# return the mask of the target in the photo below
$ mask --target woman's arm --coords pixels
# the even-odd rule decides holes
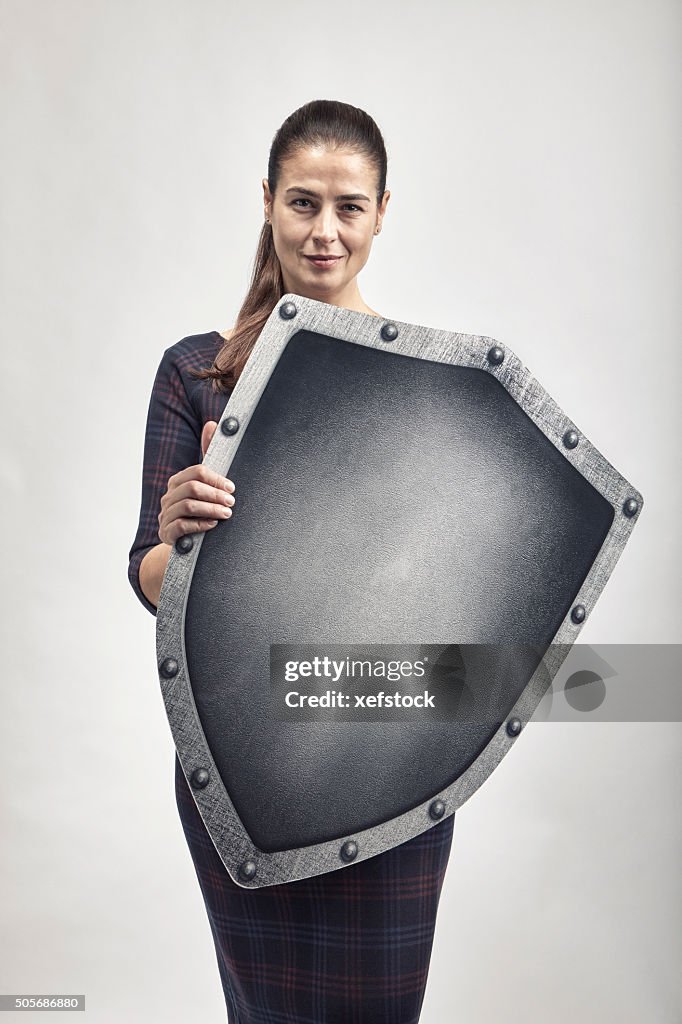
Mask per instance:
[[[175,473],[202,460],[201,437],[202,423],[188,396],[181,370],[192,358],[186,341],[167,348],[159,364],[150,397],[144,443],[140,510],[137,531],[129,552],[128,579],[139,600],[148,611],[155,615],[163,577],[170,553],[170,545],[160,543],[159,526],[160,499],[167,489],[169,478]]]
[[[189,371],[213,362],[219,345],[214,332],[186,337],[165,351],[158,368],[151,393],[145,434],[140,511],[137,533],[129,552],[128,579],[140,602],[155,616],[171,546],[178,532],[172,522],[189,516],[187,510],[177,505],[189,498],[206,503],[203,509],[189,513],[192,523],[186,529],[206,531],[227,513],[223,505],[233,505],[234,486],[219,475],[201,468],[202,461],[228,399],[228,393],[216,394],[203,382],[198,384]],[[162,502],[173,478],[174,502]],[[186,485],[195,477],[203,482],[200,492]],[[161,513],[165,516],[166,528],[160,533]],[[232,492],[228,498],[222,488],[228,483],[226,490]]]
[[[139,584],[142,591],[150,603],[157,607],[163,579],[172,548],[170,544],[160,543],[146,552],[140,563],[139,570]]]

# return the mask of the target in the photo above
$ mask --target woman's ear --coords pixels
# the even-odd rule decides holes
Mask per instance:
[[[269,186],[267,178],[263,178],[262,181],[264,204],[264,218],[268,221],[271,217],[272,197],[270,193]]]

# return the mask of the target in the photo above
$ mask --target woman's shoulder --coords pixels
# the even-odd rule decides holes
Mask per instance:
[[[222,346],[234,333],[234,327],[223,332],[216,330],[185,336],[164,350],[164,355],[171,360],[178,361],[182,364],[188,361],[195,362],[197,358],[208,358],[212,359]]]
[[[208,418],[215,418],[227,399],[225,395],[214,393],[207,380],[195,376],[194,371],[210,368],[222,346],[234,332],[234,328],[223,331],[214,330],[185,336],[165,349],[157,377],[157,387],[168,390],[174,394],[177,402],[189,404],[204,421]]]
[[[223,345],[233,333],[234,329],[223,332],[215,330],[185,336],[169,346],[163,352],[160,368],[168,373],[177,372],[185,380],[190,370],[212,365],[215,358]]]

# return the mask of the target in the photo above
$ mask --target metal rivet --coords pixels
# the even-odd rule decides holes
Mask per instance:
[[[175,541],[175,550],[182,554],[188,553],[193,548],[193,539],[191,534],[183,534]]]
[[[586,614],[585,608],[582,604],[578,604],[572,609],[571,614],[571,619],[575,624],[579,624],[583,622],[585,618]]]
[[[353,841],[347,841],[342,845],[340,852],[340,857],[346,862],[352,861],[356,856],[358,852],[358,845]]]
[[[297,314],[297,307],[292,301],[288,301],[279,308],[280,317],[284,319],[293,319]]]
[[[248,859],[240,864],[239,869],[239,875],[245,880],[251,880],[255,875],[257,871],[257,866],[255,861]]]
[[[490,347],[487,353],[487,361],[493,365],[498,365],[502,363],[504,358],[504,349],[497,345]]]
[[[204,768],[197,768],[192,773],[190,780],[192,787],[196,789],[200,789],[205,788],[209,781],[209,772]]]
[[[233,416],[228,416],[221,422],[221,430],[224,435],[233,435],[239,430],[239,420]]]
[[[623,513],[629,518],[634,516],[638,512],[639,508],[639,502],[633,498],[628,498],[623,505]]]
[[[176,659],[169,657],[164,660],[159,667],[161,675],[165,678],[171,678],[178,674],[179,669],[179,665]]]
[[[441,818],[445,811],[445,804],[442,800],[438,799],[432,802],[429,807],[429,814],[432,819],[437,820]]]
[[[512,737],[516,736],[520,733],[522,726],[521,720],[517,718],[512,718],[507,722],[506,729],[508,735]]]
[[[575,430],[569,429],[563,434],[563,443],[566,448],[571,449],[575,448],[578,444],[579,440],[579,436]]]
[[[380,332],[382,339],[389,342],[395,340],[399,333],[397,326],[393,322],[388,322],[383,325]]]

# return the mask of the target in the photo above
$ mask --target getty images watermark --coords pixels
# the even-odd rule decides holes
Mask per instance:
[[[376,721],[397,722],[449,721],[493,727],[504,720],[531,682],[534,694],[542,694],[531,721],[682,721],[682,645],[598,644],[548,645],[499,643],[493,644],[316,644],[270,644],[270,717],[279,721],[348,722]]]

